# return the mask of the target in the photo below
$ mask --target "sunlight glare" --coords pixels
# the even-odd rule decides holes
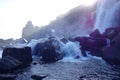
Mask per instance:
[[[22,29],[25,25],[27,22],[27,21],[31,20],[34,25],[35,27],[36,25],[40,27],[41,26],[46,25],[50,23],[50,21],[55,20],[57,16],[62,15],[60,14],[65,14],[67,12],[71,9],[76,7],[82,5],[82,4],[86,6],[92,5],[97,1],[95,0],[13,0],[10,2],[11,1],[7,2],[8,1],[1,2],[0,0],[0,33],[1,31],[0,36],[0,38],[8,38],[12,37],[19,38],[21,35]],[[7,30],[9,31],[6,31]]]

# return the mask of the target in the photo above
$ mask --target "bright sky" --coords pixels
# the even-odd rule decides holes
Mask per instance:
[[[51,20],[53,20],[58,16],[65,13],[71,9],[82,4],[87,5],[87,6],[92,4],[97,0],[0,0],[0,38],[5,38],[3,39],[12,38],[17,38],[21,37],[22,29],[24,27],[27,22],[27,21],[31,20],[35,26],[36,25],[39,26],[48,24]]]

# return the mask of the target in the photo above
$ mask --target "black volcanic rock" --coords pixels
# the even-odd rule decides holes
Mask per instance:
[[[59,41],[55,38],[49,38],[49,40],[48,40],[43,43],[38,43],[35,48],[36,54],[37,55],[41,56],[43,58],[41,60],[46,63],[54,62],[63,58],[63,53],[60,52],[60,45],[61,45]]]
[[[88,34],[91,36],[89,37],[93,37],[96,38],[94,37],[98,38],[102,36],[99,30],[97,29],[95,29],[92,33]]]
[[[104,47],[103,49],[102,58],[106,61],[110,63],[116,64],[120,64],[120,50],[112,46],[108,47]]]
[[[22,62],[22,65],[20,66],[24,67],[28,66],[32,61],[32,57],[31,48],[29,47],[26,47],[22,48],[5,48],[3,52],[2,57],[3,58],[7,56],[10,56],[18,60],[18,61]]]

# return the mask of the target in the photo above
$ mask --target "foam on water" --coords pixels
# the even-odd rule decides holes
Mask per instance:
[[[62,51],[65,55],[65,57],[77,57],[75,56],[83,57],[80,50],[80,46],[78,42],[70,42],[69,40],[69,42],[63,45],[63,47],[61,47],[61,53]]]
[[[42,43],[47,40],[49,39],[46,38],[42,38],[44,39],[37,39],[39,40],[33,39],[26,45],[30,47],[31,47],[32,53],[33,54],[34,53],[34,49],[36,45],[36,44],[41,42]]]
[[[3,50],[0,50],[0,58],[2,58],[2,56]]]
[[[68,43],[64,44],[61,48],[61,53],[62,51],[65,55],[61,61],[66,62],[81,62],[82,60],[86,60],[90,59],[87,57],[83,57],[81,52],[79,42],[73,42],[69,41]]]

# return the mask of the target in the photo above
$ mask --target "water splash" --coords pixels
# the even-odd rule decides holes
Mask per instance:
[[[78,59],[83,57],[80,50],[80,46],[78,42],[73,42],[69,41],[69,42],[63,45],[63,47],[61,47],[61,53],[62,51],[65,55],[65,57],[63,58],[70,59],[76,59],[74,58]]]

